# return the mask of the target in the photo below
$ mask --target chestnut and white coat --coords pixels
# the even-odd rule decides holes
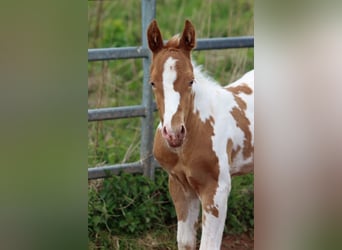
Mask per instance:
[[[153,54],[150,72],[150,80],[154,93],[160,117],[160,123],[156,131],[153,153],[156,159],[169,175],[169,190],[175,206],[178,221],[177,240],[179,249],[196,249],[196,235],[200,206],[202,207],[202,233],[200,245],[200,250],[215,250],[220,248],[227,210],[227,202],[231,187],[231,176],[246,173],[253,172],[254,140],[254,72],[250,71],[233,83],[224,88],[207,76],[191,60],[191,51],[196,45],[195,29],[190,21],[186,20],[184,29],[181,35],[173,37],[164,45],[162,37],[156,21],[150,23],[147,33],[149,47]]]

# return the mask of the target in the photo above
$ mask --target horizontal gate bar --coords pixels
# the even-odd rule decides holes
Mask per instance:
[[[132,162],[134,163],[116,164],[118,165],[104,166],[100,167],[88,168],[88,179],[93,179],[109,177],[111,175],[116,175],[120,173],[121,171],[129,173],[143,173],[143,170],[141,162]]]
[[[88,110],[88,121],[92,121],[107,120],[124,118],[137,117],[141,117],[145,115],[146,110],[144,106],[140,105],[134,105],[136,106],[115,107],[108,108],[92,109]]]
[[[140,161],[138,162],[128,163],[111,165],[98,167],[88,168],[88,179],[94,179],[110,177],[112,175],[116,175],[120,173],[120,172],[133,173],[143,173],[143,166],[141,162]],[[152,163],[152,164],[155,168],[159,168],[160,166],[153,158]]]
[[[117,59],[140,58],[148,57],[149,53],[149,49],[144,49],[140,47],[132,47],[112,48],[108,48],[88,49],[88,61],[96,61]],[[213,38],[197,39],[197,45],[195,50],[210,50],[217,49],[240,48],[245,48],[254,47],[254,36],[242,36],[240,37]]]
[[[252,36],[241,36],[243,37],[238,37],[218,38],[213,38],[199,39],[197,40],[197,44],[195,50],[209,50],[218,49],[239,48],[245,48],[254,47],[254,37]]]
[[[120,59],[139,58],[148,57],[149,50],[148,49],[144,49],[140,47],[124,47],[120,48],[106,48],[92,49],[88,49],[88,61],[98,61],[105,60]]]
[[[143,117],[146,113],[146,108],[142,105],[131,105],[133,106],[115,107],[105,108],[93,109],[89,109],[88,112],[88,121],[92,121],[109,120],[124,118]],[[156,104],[157,103],[153,102],[152,107],[153,111],[157,110]]]

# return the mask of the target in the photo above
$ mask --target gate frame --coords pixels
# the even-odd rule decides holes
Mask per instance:
[[[110,165],[88,168],[88,179],[106,178],[119,173],[123,171],[131,173],[142,173],[150,179],[154,179],[155,168],[160,166],[155,160],[152,153],[154,133],[153,121],[154,121],[153,113],[157,110],[156,105],[153,101],[153,97],[151,88],[149,84],[149,71],[151,60],[151,55],[148,48],[146,33],[149,24],[156,16],[156,0],[142,0],[141,4],[142,18],[142,46],[136,47],[106,48],[92,49],[88,49],[88,62],[118,59],[143,58],[143,78],[142,101],[142,105],[93,109],[88,109],[88,122],[106,120],[137,117],[141,117],[141,136],[140,161],[129,163]],[[254,36],[242,36],[237,37],[197,39],[195,50],[209,50],[218,49],[241,48],[249,48],[254,47]]]

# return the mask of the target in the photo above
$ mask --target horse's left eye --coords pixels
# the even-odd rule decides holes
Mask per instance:
[[[193,84],[195,82],[193,81],[195,80],[191,80],[189,83],[190,88]]]

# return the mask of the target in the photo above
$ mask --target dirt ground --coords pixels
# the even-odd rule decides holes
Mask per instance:
[[[254,249],[254,238],[248,234],[246,233],[239,235],[225,235],[223,238],[222,243],[221,250],[250,250]]]

